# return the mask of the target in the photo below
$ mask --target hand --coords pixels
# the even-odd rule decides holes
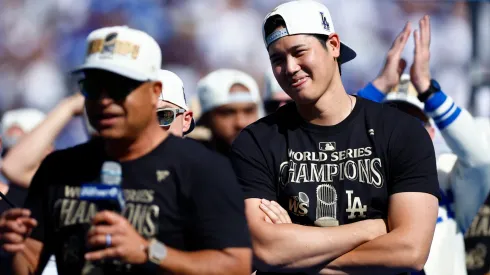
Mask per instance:
[[[106,258],[114,258],[119,259],[126,263],[133,264],[142,264],[148,262],[148,256],[146,251],[150,243],[140,235],[137,232],[125,218],[113,212],[107,211],[103,211],[94,216],[92,223],[94,225],[88,233],[88,244],[92,247],[105,247],[107,248],[85,254],[86,260],[98,260]],[[107,247],[106,245],[106,238],[108,234],[111,236],[111,245]]]
[[[424,93],[429,89],[431,77],[430,72],[430,66],[429,62],[430,58],[430,19],[428,15],[425,15],[419,22],[419,31],[414,31],[414,41],[415,45],[414,56],[414,61],[410,69],[410,77],[413,84],[418,93]]]
[[[411,27],[410,22],[407,22],[404,28],[394,41],[390,50],[388,51],[385,64],[381,72],[378,76],[373,82],[373,85],[379,90],[386,94],[394,87],[399,83],[400,77],[404,70],[407,64],[405,60],[400,57],[405,46],[411,31]]]
[[[262,199],[261,202],[262,202],[260,206],[261,210],[266,214],[265,221],[269,223],[277,224],[286,223],[292,223],[292,222],[286,210],[280,206],[277,202],[273,201],[269,201],[265,199]]]
[[[77,93],[65,99],[65,101],[69,108],[72,113],[73,116],[75,116],[83,114],[85,104],[85,100],[84,96],[80,93]]]
[[[37,226],[37,221],[30,217],[31,213],[28,209],[15,208],[5,211],[0,217],[0,244],[2,249],[9,253],[14,253],[21,252],[25,247],[24,242],[26,238],[31,232],[33,228]]]

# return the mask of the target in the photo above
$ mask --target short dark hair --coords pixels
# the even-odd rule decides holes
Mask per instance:
[[[265,37],[269,36],[272,33],[279,27],[282,27],[286,28],[286,25],[284,19],[279,15],[274,15],[267,19],[267,20],[264,25],[264,29]],[[317,34],[306,34],[312,36],[316,38],[321,44],[324,49],[328,51],[328,49],[326,45],[326,41],[327,43],[329,37],[327,35]],[[337,59],[337,62],[340,75],[341,73],[341,62],[340,55]]]

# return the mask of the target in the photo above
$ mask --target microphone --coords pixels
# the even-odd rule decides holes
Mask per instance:
[[[121,213],[125,207],[125,202],[121,186],[122,178],[122,169],[119,163],[112,161],[107,161],[102,164],[100,179],[100,183],[90,183],[81,185],[80,199],[91,202],[96,204],[98,212],[99,211],[107,210]],[[82,271],[82,275],[104,275],[104,266],[106,261],[96,261],[98,262],[86,261]]]
[[[112,161],[105,161],[102,166],[100,178],[101,183],[91,183],[82,185],[80,193],[80,199],[93,202],[97,205],[97,211],[107,210],[121,213],[125,206],[125,202],[121,186],[122,178],[122,169],[119,163]]]

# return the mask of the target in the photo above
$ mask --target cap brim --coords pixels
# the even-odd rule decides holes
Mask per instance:
[[[188,130],[182,134],[186,135],[192,132],[194,129],[196,125],[195,120],[194,122],[194,118],[192,118],[191,124]]]
[[[141,82],[155,80],[156,78],[149,77],[149,76],[136,71],[119,66],[115,66],[114,64],[108,64],[100,63],[98,64],[86,64],[79,67],[72,71],[72,74],[83,72],[87,70],[100,70],[107,71],[113,73],[138,81],[143,81]]]
[[[356,53],[355,51],[343,43],[341,41],[340,54],[340,58],[341,64],[348,62],[355,58],[357,54]]]

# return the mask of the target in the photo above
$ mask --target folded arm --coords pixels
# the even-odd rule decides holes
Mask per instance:
[[[366,274],[367,271],[371,274],[394,274],[404,272],[410,272],[422,270],[428,257],[436,222],[438,209],[438,199],[431,194],[414,192],[407,192],[405,193],[398,193],[391,196],[390,201],[388,221],[390,229],[390,232],[360,246],[336,259],[329,264],[322,270],[321,274]]]
[[[251,231],[254,253],[256,257],[256,266],[262,271],[298,271],[319,270],[328,262],[351,250],[359,245],[371,240],[384,233],[384,222],[377,220],[368,220],[346,225],[336,227],[324,228],[291,224],[270,224],[265,221],[266,214],[259,208],[261,202],[260,199],[248,199],[245,201],[248,223]]]

